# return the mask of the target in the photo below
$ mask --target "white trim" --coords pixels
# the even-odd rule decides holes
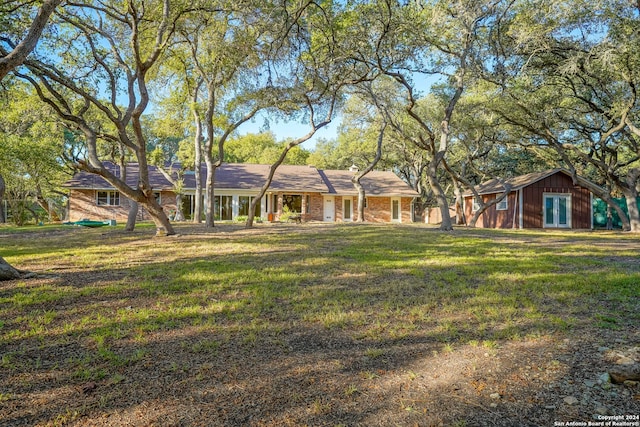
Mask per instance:
[[[115,190],[96,190],[95,195],[95,200],[96,206],[120,206],[120,201],[121,195],[119,191]],[[105,203],[99,203],[99,194],[100,192],[105,193],[107,193],[107,202]],[[115,198],[116,193],[118,195],[117,199],[117,203],[111,203],[113,198],[114,200]]]
[[[520,229],[523,229],[523,194],[522,189],[519,189],[518,202],[519,203],[518,210],[519,219],[518,220]]]
[[[543,228],[572,228],[572,198],[571,193],[563,193],[543,192],[542,208],[543,210]],[[566,200],[565,212],[566,216],[566,224],[559,224],[560,208],[560,199],[562,198]],[[552,206],[553,224],[547,224],[547,212],[546,201],[548,198],[552,198],[553,208]]]

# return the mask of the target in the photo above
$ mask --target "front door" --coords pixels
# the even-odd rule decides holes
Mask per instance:
[[[543,198],[544,208],[544,228],[571,228],[571,196],[566,194],[544,194]]]
[[[325,196],[324,198],[323,221],[328,222],[334,222],[335,208],[335,200],[334,196]]]

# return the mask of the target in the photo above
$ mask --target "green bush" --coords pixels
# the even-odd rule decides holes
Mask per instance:
[[[290,221],[292,217],[299,215],[297,212],[291,211],[289,207],[287,206],[283,206],[283,212],[280,216],[280,221],[283,222],[288,222]]]

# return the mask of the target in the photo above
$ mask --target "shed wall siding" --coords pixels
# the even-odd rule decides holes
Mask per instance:
[[[497,205],[490,206],[480,217],[476,223],[476,227],[481,228],[513,228],[514,220],[514,213],[518,209],[517,202],[518,201],[517,192],[511,192],[507,197],[507,210],[497,210]],[[473,197],[465,197],[465,216],[468,225],[473,215],[472,206]],[[484,203],[489,203],[502,194],[490,194],[488,195],[483,195],[482,199]],[[515,219],[516,228],[517,226],[517,215]]]
[[[523,216],[522,220],[523,228],[543,228],[543,193],[571,194],[571,226],[575,229],[586,229],[591,228],[591,199],[589,190],[579,186],[574,186],[571,177],[559,172],[523,188],[522,192]],[[519,211],[518,191],[509,193],[508,211],[497,211],[495,205],[489,208],[479,219],[475,226],[482,228],[519,228],[518,209]],[[468,223],[472,215],[472,197],[466,196],[465,201],[465,213]],[[485,202],[495,199],[496,194],[482,195]]]
[[[590,191],[580,186],[574,186],[571,177],[561,173],[556,173],[523,189],[523,224],[524,228],[543,228],[543,193],[552,193],[571,194],[571,224],[573,229],[586,229],[591,228],[591,220]]]

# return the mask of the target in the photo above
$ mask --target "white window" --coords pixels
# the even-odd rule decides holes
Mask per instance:
[[[480,202],[478,197],[474,197],[473,200],[472,211],[475,212],[479,210],[480,208]]]
[[[119,191],[97,191],[97,206],[119,206],[120,202]]]
[[[496,204],[496,210],[507,210],[508,208],[508,196],[504,196],[506,197]]]

